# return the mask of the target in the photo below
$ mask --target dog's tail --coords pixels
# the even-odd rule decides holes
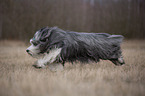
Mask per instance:
[[[113,42],[114,41],[119,44],[121,44],[124,38],[122,35],[109,35],[111,36],[107,37],[109,39]]]
[[[112,41],[114,41],[120,44],[120,42],[121,44],[124,38],[122,35],[111,35],[107,33],[95,33],[99,36],[102,36],[107,38]]]

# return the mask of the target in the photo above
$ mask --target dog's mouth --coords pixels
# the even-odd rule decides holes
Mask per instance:
[[[31,56],[32,56],[34,55],[30,52],[27,53]]]
[[[28,52],[28,54],[34,58],[39,59],[39,58],[43,58],[44,54],[45,53],[40,52],[40,53],[35,54],[31,52]]]

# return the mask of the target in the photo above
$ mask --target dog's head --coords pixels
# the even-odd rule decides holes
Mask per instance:
[[[31,39],[30,40],[31,46],[29,46],[26,50],[27,53],[33,57],[37,57],[35,58],[39,57],[39,56],[47,51],[48,43],[50,42],[48,42],[50,34],[52,33],[50,32],[56,28],[54,27],[52,28],[46,27],[44,28],[43,28],[37,31],[36,32],[34,35],[35,36]]]

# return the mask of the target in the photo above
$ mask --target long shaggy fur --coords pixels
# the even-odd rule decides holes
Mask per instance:
[[[47,52],[48,54],[50,50],[54,48],[61,48],[61,51],[59,56],[57,57],[56,62],[61,62],[63,65],[66,61],[70,62],[79,61],[84,62],[93,61],[97,62],[101,59],[105,60],[109,60],[113,62],[113,63],[117,65],[120,64],[124,64],[124,61],[122,57],[121,52],[120,45],[123,39],[123,36],[121,35],[112,35],[105,33],[81,33],[70,31],[65,31],[56,27],[50,27],[52,28],[46,27],[37,31],[32,40],[34,41],[32,42],[39,42],[40,44],[40,53],[42,54]]]

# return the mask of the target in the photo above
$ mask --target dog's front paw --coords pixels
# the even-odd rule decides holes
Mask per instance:
[[[36,63],[32,66],[39,69],[41,68],[45,68],[45,65],[40,63],[37,61],[38,62],[34,62]]]
[[[39,66],[35,64],[36,65],[31,65],[34,67],[39,69],[44,68],[46,67],[44,66]]]

